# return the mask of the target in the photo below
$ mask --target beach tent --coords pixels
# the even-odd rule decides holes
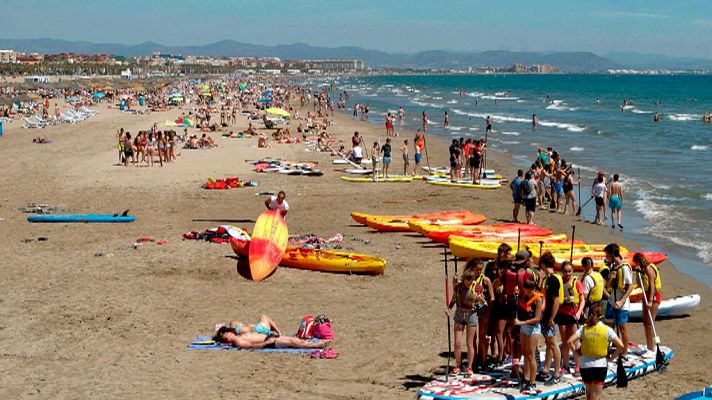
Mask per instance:
[[[292,116],[285,110],[280,108],[274,107],[265,110],[265,113],[280,117],[289,118]]]

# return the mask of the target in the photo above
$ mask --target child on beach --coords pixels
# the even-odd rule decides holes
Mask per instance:
[[[463,333],[465,336],[465,341],[467,349],[467,365],[466,374],[471,375],[473,374],[472,366],[474,361],[475,355],[474,339],[477,332],[478,322],[478,314],[476,308],[478,305],[484,303],[484,296],[481,290],[477,293],[474,273],[470,270],[465,270],[462,274],[461,282],[456,286],[453,295],[449,302],[446,312],[448,316],[451,316],[451,308],[457,304],[457,308],[454,316],[455,330],[455,342],[454,346],[455,362],[453,373],[460,373],[462,361],[462,350]]]
[[[517,305],[517,315],[514,324],[520,327],[520,343],[524,357],[523,378],[522,392],[527,392],[536,389],[535,383],[537,371],[537,367],[536,356],[538,337],[541,333],[540,323],[544,301],[543,296],[537,289],[537,285],[535,279],[529,279],[524,282],[523,289],[523,295],[521,296]]]
[[[383,155],[383,178],[388,178],[388,174],[389,166],[391,162],[391,150],[392,152],[390,141],[391,143],[391,138],[387,138],[385,144],[381,148],[381,152]]]
[[[404,164],[403,165],[403,175],[407,175],[408,167],[409,167],[408,146],[408,141],[409,140],[405,139],[404,144],[401,148],[402,156]]]
[[[371,150],[372,172],[372,176],[375,181],[377,178],[377,172],[376,174],[379,151],[379,146],[378,142],[374,142],[372,147]]]

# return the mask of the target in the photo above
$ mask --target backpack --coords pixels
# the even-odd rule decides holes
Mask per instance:
[[[308,339],[313,337],[314,326],[315,326],[314,322],[315,318],[312,316],[305,316],[300,322],[297,334],[298,337],[302,339]]]

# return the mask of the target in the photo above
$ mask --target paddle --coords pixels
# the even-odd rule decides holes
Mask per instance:
[[[423,132],[423,140],[424,148],[426,159],[427,167],[428,165],[428,170],[430,170],[429,155],[428,157],[427,143],[425,139],[425,132]]]
[[[628,384],[628,378],[625,369],[623,365],[622,356],[624,355],[620,354],[617,359],[616,382],[616,387],[621,388],[627,388]],[[614,318],[615,327],[617,336],[620,336],[620,332],[619,328],[618,319]],[[616,289],[613,289],[614,305],[617,301],[616,294]],[[618,270],[617,273],[621,273]]]
[[[573,262],[574,242],[576,225],[572,225],[571,247],[570,250],[570,262]]]
[[[591,196],[592,197],[583,204],[584,205],[580,205],[576,213],[576,216],[580,216],[583,208],[584,207],[595,197]]]
[[[444,254],[445,276],[445,283],[446,303],[446,307],[449,307],[450,299],[449,293],[448,274],[448,248],[446,244],[444,247]],[[449,379],[449,374],[451,355],[451,346],[452,348],[451,340],[451,336],[450,317],[447,313],[447,322],[448,344],[448,353],[446,372],[446,383]]]
[[[656,331],[650,308],[646,307],[649,319],[650,319],[654,336],[654,340],[656,344],[656,370],[660,371],[665,363],[664,356],[660,348],[660,339]],[[641,285],[643,295],[643,299],[646,304],[648,303],[648,300],[646,291],[642,284],[643,282],[641,272],[638,268],[637,272],[638,278]]]
[[[520,249],[521,233],[521,228],[518,228],[517,245],[517,253]]]
[[[580,167],[578,167],[578,204],[581,205],[581,174]]]

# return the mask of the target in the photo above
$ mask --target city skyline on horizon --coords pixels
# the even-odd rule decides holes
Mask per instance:
[[[588,51],[603,56],[612,52],[632,52],[690,58],[708,58],[712,51],[712,9],[709,2],[702,0],[688,0],[676,2],[629,0],[624,2],[606,1],[580,4],[554,0],[544,6],[520,1],[509,2],[505,5],[484,1],[453,0],[445,5],[418,0],[410,2],[399,0],[385,4],[372,0],[364,0],[358,3],[336,2],[321,4],[315,0],[309,0],[295,4],[289,2],[253,3],[212,0],[202,2],[203,8],[198,11],[190,1],[169,2],[165,0],[134,4],[130,7],[103,0],[87,3],[74,0],[59,3],[47,0],[10,1],[0,1],[0,13],[6,17],[0,29],[0,37],[10,39],[30,39],[47,38],[95,43],[131,45],[150,42],[166,45],[200,46],[226,40],[268,46],[304,43],[317,47],[353,46],[392,53],[409,54],[430,50],[447,50],[459,52],[475,52],[491,50],[550,52]]]

